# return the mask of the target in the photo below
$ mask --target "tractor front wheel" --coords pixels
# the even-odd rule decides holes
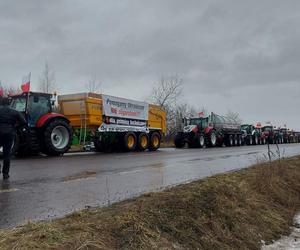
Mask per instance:
[[[68,151],[70,149],[72,140],[72,129],[68,122],[64,120],[60,119],[56,119],[52,121],[45,127],[44,134],[43,152],[48,155],[51,156],[55,156],[62,155]]]

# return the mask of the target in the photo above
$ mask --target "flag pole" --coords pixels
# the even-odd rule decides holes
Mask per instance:
[[[29,102],[30,90],[31,76],[31,71],[29,74],[29,89],[27,93],[26,108],[26,114],[29,115],[28,109],[29,107]],[[29,119],[28,120],[29,122]]]

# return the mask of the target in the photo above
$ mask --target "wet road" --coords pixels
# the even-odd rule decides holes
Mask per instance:
[[[35,221],[61,217],[74,211],[97,206],[104,206],[128,198],[134,197],[146,192],[159,190],[166,187],[221,173],[235,170],[247,167],[265,158],[267,146],[201,149],[162,149],[156,152],[103,154],[87,153],[71,154],[56,158],[39,157],[28,159],[18,159],[13,162],[10,182],[0,181],[0,228],[13,227],[31,221]],[[300,144],[280,145],[281,152],[286,156],[300,154]],[[276,149],[271,147],[275,154]]]

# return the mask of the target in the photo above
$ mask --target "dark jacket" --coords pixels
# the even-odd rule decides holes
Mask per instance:
[[[26,126],[27,124],[26,120],[25,119],[21,113],[17,111],[5,106],[3,107],[0,106],[0,134],[3,134],[14,133],[17,125],[20,126]]]

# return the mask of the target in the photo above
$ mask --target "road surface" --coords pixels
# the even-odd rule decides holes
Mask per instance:
[[[155,191],[171,186],[220,173],[236,170],[250,166],[265,158],[268,146],[245,146],[243,147],[199,149],[177,149],[171,148],[161,149],[156,152],[118,153],[111,154],[89,153],[68,154],[63,157],[52,158],[38,157],[27,159],[17,159],[13,161],[11,172],[11,179],[7,182],[0,180],[0,228],[10,228],[31,221],[47,220],[53,218],[61,217],[72,212],[92,207],[109,205],[118,201],[134,197],[146,192]],[[280,146],[282,154],[289,156],[300,154],[300,144],[288,144]],[[275,147],[271,148],[275,152]]]

